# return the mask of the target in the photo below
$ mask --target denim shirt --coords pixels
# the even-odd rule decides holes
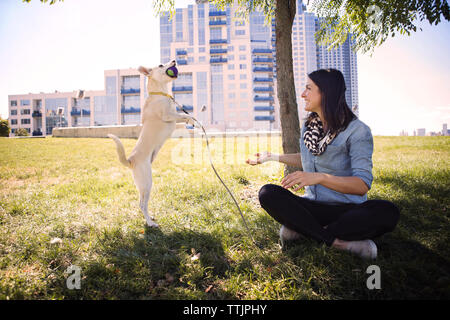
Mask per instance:
[[[306,125],[304,124],[301,131],[300,143],[301,159],[304,172],[318,172],[330,174],[336,176],[355,176],[361,178],[370,190],[373,179],[372,167],[373,139],[370,128],[357,118],[351,121],[346,129],[338,134],[321,155],[314,156],[305,145],[303,139],[303,135],[306,129]],[[330,203],[361,203],[367,200],[367,194],[363,196],[340,193],[325,187],[319,184],[305,187],[305,193],[303,197],[313,200]]]

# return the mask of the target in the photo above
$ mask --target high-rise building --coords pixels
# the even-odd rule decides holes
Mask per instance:
[[[443,125],[442,134],[443,136],[447,136],[448,134],[447,123],[444,123]]]
[[[190,5],[186,8],[177,8],[171,20],[168,13],[160,17],[161,33],[161,62],[165,63],[175,57],[178,63],[180,78],[174,81],[172,89],[175,98],[203,122],[206,127],[222,130],[247,129],[280,129],[276,85],[275,26],[273,21],[271,25],[265,25],[265,16],[259,12],[250,13],[248,22],[235,17],[237,6],[228,6],[222,11],[206,1],[197,1],[195,5]],[[294,20],[292,32],[293,65],[299,115],[301,119],[305,117],[304,102],[301,96],[305,86],[307,74],[319,68],[335,68],[343,73],[346,83],[346,99],[349,106],[358,115],[358,95],[356,54],[352,52],[350,38],[339,48],[328,51],[325,47],[316,45],[314,35],[319,26],[319,20],[314,14],[306,12],[306,8],[301,0],[297,0],[297,13]],[[200,111],[203,105],[207,106],[205,113]]]
[[[417,136],[425,136],[426,132],[425,128],[421,128],[417,129]]]
[[[235,17],[237,6],[229,6],[222,11],[212,5],[199,1],[194,5],[190,5],[186,8],[177,8],[171,21],[168,14],[160,16],[161,34],[161,62],[167,62],[175,57],[180,76],[172,84],[173,97],[204,124],[206,128],[221,130],[252,129],[279,129],[279,123],[276,113],[273,48],[271,43],[272,37],[272,27],[264,24],[265,18],[262,13],[252,13],[247,21]]]
[[[293,60],[297,97],[297,102],[299,106],[299,114],[300,118],[305,117],[304,104],[301,94],[306,84],[307,74],[318,69],[322,69],[333,68],[339,70],[343,73],[346,84],[346,102],[353,111],[359,116],[358,97],[358,88],[357,57],[356,53],[352,51],[352,43],[350,34],[344,44],[335,49],[328,50],[326,46],[316,44],[315,37],[315,33],[319,30],[321,20],[312,13],[306,12],[306,7],[301,0],[297,0],[297,13],[295,17],[292,32]]]
[[[297,13],[294,19],[292,30],[292,48],[293,62],[294,78],[296,90],[296,98],[298,106],[298,111],[300,119],[305,118],[306,114],[304,110],[304,100],[300,97],[306,85],[307,74],[319,68],[318,67],[316,52],[316,44],[314,36],[316,30],[314,14],[305,12],[306,8],[303,4],[301,0],[297,0]]]
[[[358,107],[358,90],[357,57],[356,53],[352,51],[352,47],[353,43],[349,34],[345,43],[335,49],[329,50],[324,46],[317,46],[317,69],[323,69],[332,68],[342,71],[346,85],[346,101],[350,108],[358,115],[359,112]],[[320,20],[316,18],[316,31],[319,27]]]

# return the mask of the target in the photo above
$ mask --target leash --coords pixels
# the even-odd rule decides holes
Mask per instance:
[[[202,124],[194,117],[187,112],[171,95],[161,92],[149,92],[149,94],[157,95],[161,95],[165,96],[169,98],[186,114],[190,115],[192,118],[199,126],[202,130],[205,138],[208,151],[209,158],[210,164],[215,174],[227,191],[233,200],[235,205],[238,210],[241,217],[244,225],[250,236],[253,242],[260,250],[262,246],[257,243],[254,239],[250,229],[247,224],[246,220],[238,204],[238,203],[233,194],[224,182],[220,176],[215,168],[212,160],[208,137],[206,132]]]

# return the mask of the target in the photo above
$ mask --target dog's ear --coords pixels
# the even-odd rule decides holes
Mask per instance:
[[[142,66],[141,65],[138,69],[139,72],[147,76],[151,76],[152,70],[153,69],[149,69]]]

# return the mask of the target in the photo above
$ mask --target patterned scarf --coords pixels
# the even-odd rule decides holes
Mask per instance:
[[[325,135],[323,125],[318,115],[316,114],[307,124],[303,137],[305,145],[310,151],[314,156],[321,155],[325,151],[327,147],[333,140],[336,136],[338,132],[332,134],[328,131]]]

